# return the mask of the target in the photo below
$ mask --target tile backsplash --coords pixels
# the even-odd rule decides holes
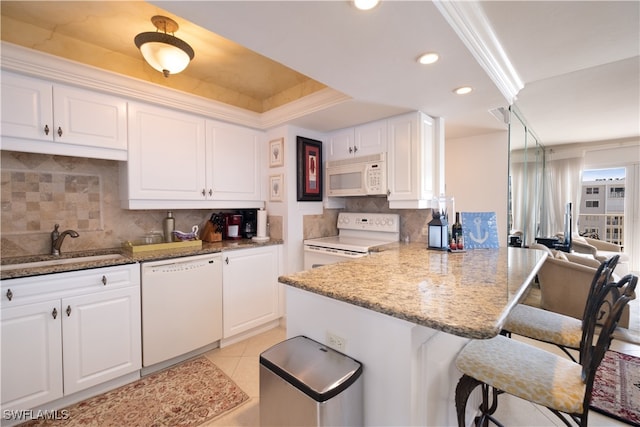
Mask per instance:
[[[50,235],[56,223],[60,224],[60,232],[71,228],[79,233],[79,238],[64,240],[62,252],[120,247],[124,241],[137,239],[150,232],[162,232],[162,221],[167,211],[147,210],[128,210],[120,208],[119,177],[119,162],[115,161],[4,151],[1,152],[1,184],[0,188],[1,216],[0,252],[3,257],[43,254],[49,253],[51,244]],[[214,211],[205,209],[175,210],[176,230],[189,231],[193,225],[202,226]],[[275,238],[282,238],[282,219],[276,216],[268,218],[270,235]]]
[[[80,234],[78,238],[64,240],[62,252],[120,247],[124,241],[137,239],[148,233],[161,231],[166,211],[152,210],[128,210],[120,208],[119,175],[119,162],[115,161],[4,151],[0,152],[1,178],[0,194],[1,212],[0,254],[5,257],[50,253],[50,234],[56,223],[60,225],[60,231],[74,229]],[[385,198],[377,197],[349,198],[345,210],[357,212],[392,212],[400,214],[400,238],[416,242],[427,242],[427,224],[431,217],[431,210],[390,210]],[[337,209],[325,209],[323,215],[304,216],[303,235],[305,239],[337,234]],[[202,226],[213,210],[201,209],[174,211],[177,230],[188,231],[194,225]],[[282,238],[285,225],[281,216],[268,216],[269,235],[274,238]]]
[[[3,169],[1,173],[2,191],[2,212],[1,225],[4,232],[15,234],[49,231],[51,221],[62,224],[79,232],[84,231],[95,231],[103,229],[101,202],[101,180],[99,175],[83,174],[69,174],[57,172],[46,172]]]

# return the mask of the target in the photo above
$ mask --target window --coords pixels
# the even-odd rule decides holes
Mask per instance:
[[[599,187],[586,187],[586,194],[588,195],[595,194],[599,194]]]
[[[610,187],[609,190],[609,197],[612,198],[624,198],[625,191],[625,187]]]
[[[587,200],[586,203],[586,207],[589,208],[598,208],[599,206],[599,201],[597,200]]]

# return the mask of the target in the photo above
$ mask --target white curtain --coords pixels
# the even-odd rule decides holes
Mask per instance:
[[[539,202],[538,198],[541,175],[537,170],[537,165],[533,162],[517,162],[513,161],[511,164],[511,200],[512,226],[510,232],[519,231],[522,233],[523,244],[527,246],[535,242],[535,237],[539,236],[539,225],[538,216]]]
[[[572,229],[577,233],[577,220],[579,213],[580,200],[582,191],[582,185],[581,181],[583,165],[583,158],[572,158],[553,160],[547,158],[545,172],[546,172],[545,183],[546,208],[542,213],[543,217],[542,222],[547,224],[548,230],[548,234],[553,235],[564,230],[564,214],[567,201],[572,203]]]

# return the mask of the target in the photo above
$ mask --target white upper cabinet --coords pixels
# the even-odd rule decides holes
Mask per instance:
[[[336,131],[330,134],[328,139],[327,160],[335,160],[381,153],[387,151],[387,124],[386,120],[383,120],[369,123],[352,128],[347,128]]]
[[[124,207],[134,209],[179,207],[172,204],[164,206],[163,202],[178,201],[199,201],[206,200],[212,192],[211,179],[207,172],[206,165],[207,154],[205,147],[205,120],[201,117],[151,105],[132,103],[129,106],[129,158],[127,164],[121,166],[124,174],[121,186],[125,190]]]
[[[210,158],[213,178],[212,187],[212,196],[214,200],[257,201],[261,200],[260,172],[261,158],[260,143],[263,139],[263,133],[245,127],[207,120],[206,139],[211,152]]]
[[[420,112],[415,112],[388,119],[389,126],[388,163],[389,207],[393,209],[419,209],[431,207],[432,198],[439,196],[444,190],[443,176],[444,172],[444,139],[441,135],[441,119],[434,119]]]
[[[355,127],[355,156],[364,156],[386,152],[387,150],[387,120],[382,120]]]
[[[204,119],[203,117],[174,110],[145,104],[131,103],[129,107],[129,159],[126,165],[122,164],[121,175],[122,207],[129,209],[259,208],[264,206],[260,189],[260,149],[261,133],[250,129]]]
[[[87,90],[57,84],[8,72],[2,72],[2,121],[3,149],[31,152],[121,160],[127,160],[127,104],[124,99]]]

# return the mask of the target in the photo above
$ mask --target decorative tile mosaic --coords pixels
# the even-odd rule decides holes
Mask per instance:
[[[3,234],[17,234],[52,230],[51,224],[57,222],[63,224],[65,228],[69,228],[79,231],[93,231],[103,229],[101,207],[101,182],[99,176],[93,175],[15,170],[6,170],[1,171],[2,192],[2,215],[1,224]]]

